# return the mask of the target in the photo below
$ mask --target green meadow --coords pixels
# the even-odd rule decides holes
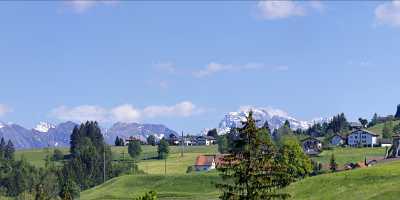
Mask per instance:
[[[211,154],[217,152],[217,146],[199,146],[185,147],[183,157],[181,157],[181,147],[177,146],[171,146],[169,156],[167,161],[154,159],[157,154],[157,147],[145,145],[142,148],[142,159],[138,164],[139,168],[146,173],[142,175],[126,175],[109,180],[105,183],[94,188],[81,192],[81,200],[110,199],[132,199],[150,190],[156,190],[160,199],[194,199],[196,200],[217,199],[219,194],[213,183],[220,179],[215,171],[207,172],[194,172],[187,174],[186,171],[188,166],[193,165],[197,156],[203,154]],[[394,162],[392,163],[381,164],[373,167],[331,174],[330,173],[308,178],[293,184],[286,190],[296,199],[392,199],[396,189],[400,187],[400,162]],[[349,162],[363,162],[364,158],[371,159],[384,156],[385,148],[336,148],[332,150],[326,150],[318,156],[312,158],[323,163],[328,163],[331,155],[334,154],[339,165],[343,165]],[[36,166],[43,167],[45,163],[45,157],[53,152],[53,149],[38,149],[34,150],[23,150],[15,152],[17,159],[21,159],[22,157]],[[127,147],[112,147],[112,152],[114,160],[125,159],[130,159],[127,151]],[[68,149],[61,149],[64,153],[68,153]]]

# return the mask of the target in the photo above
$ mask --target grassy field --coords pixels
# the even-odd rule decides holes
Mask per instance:
[[[195,173],[193,174],[179,174],[163,176],[165,175],[129,175],[116,178],[109,181],[102,185],[85,191],[81,193],[81,200],[102,200],[123,199],[130,200],[151,190],[153,190],[157,192],[159,199],[183,199],[200,200],[217,199],[218,195],[218,191],[212,183],[219,179],[216,173]]]
[[[379,157],[383,157],[385,154],[385,148],[377,147],[373,147],[375,148],[336,148],[332,150],[324,150],[319,156],[311,158],[319,162],[325,163],[329,163],[331,155],[334,154],[335,156],[336,161],[339,165],[343,165],[350,162],[357,162],[364,161],[365,157],[368,159],[371,159]]]
[[[383,129],[384,123],[378,123],[380,124],[376,124],[375,126],[368,128],[368,130],[373,132],[379,135],[382,135],[382,131]],[[400,120],[397,120],[393,121],[393,126],[395,126],[400,123]]]
[[[180,156],[181,148],[176,146],[171,146],[170,154],[167,160],[167,175],[164,175],[164,160],[148,159],[156,156],[157,148],[154,146],[142,146],[143,151],[142,156],[143,160],[138,163],[140,169],[147,173],[143,175],[131,175],[119,177],[108,181],[104,184],[81,193],[81,200],[108,199],[131,199],[142,194],[147,191],[152,190],[157,191],[160,199],[194,199],[198,200],[207,199],[216,199],[219,191],[215,188],[214,183],[218,179],[217,172],[198,172],[186,174],[187,167],[194,164],[197,155],[204,154],[211,154],[217,152],[217,146],[200,146],[186,147],[184,153],[183,157]],[[370,185],[370,195],[372,200],[373,193],[377,195],[381,194],[380,190],[389,192],[390,188],[394,190],[394,186],[400,187],[400,162],[380,165],[370,168],[332,174],[327,174],[309,178],[290,186],[288,190],[296,197],[295,199],[340,199],[350,194],[351,191],[360,186],[361,187],[364,180]],[[368,159],[383,156],[385,152],[385,148],[338,148],[331,150],[327,150],[314,159],[327,164],[333,152],[339,165],[342,165],[349,162],[356,162],[363,161],[366,156]],[[23,157],[36,166],[44,166],[44,157],[54,150],[39,149],[37,150],[25,150],[16,152],[16,157],[19,158]],[[113,147],[112,151],[114,159],[128,158],[127,147]],[[379,188],[386,185],[385,180],[391,181],[391,185],[388,190]],[[317,189],[314,191],[306,185],[313,184]],[[398,182],[392,180],[391,176],[397,176]],[[68,153],[68,149],[61,149],[64,153]],[[356,195],[353,199],[363,199]],[[326,194],[326,190],[330,190],[332,193]],[[390,195],[384,198],[390,199],[391,195],[385,194]],[[311,194],[315,195],[315,198],[311,198]],[[325,198],[321,195],[327,195],[327,198]],[[375,181],[380,184],[371,183]],[[345,189],[348,187],[353,189]],[[338,186],[340,190],[336,189]]]
[[[366,200],[375,200],[398,199],[400,184],[400,161],[395,161],[395,162],[378,165],[372,167],[330,174],[326,174],[308,178],[293,184],[287,189],[294,198],[292,199],[307,200],[318,200],[322,199],[326,200],[335,199],[357,200],[361,199]]]

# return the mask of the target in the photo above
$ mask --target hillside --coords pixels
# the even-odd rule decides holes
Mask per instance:
[[[324,200],[335,199],[359,200],[357,199],[369,200],[398,199],[398,193],[400,185],[400,161],[395,161],[397,162],[388,163],[368,168],[360,169],[332,174],[328,174],[307,178],[302,181],[293,184],[289,186],[288,190],[294,198],[293,199],[315,200],[326,199]]]
[[[382,131],[384,124],[385,123],[378,123],[380,124],[376,124],[376,125],[369,128],[367,130],[374,132],[377,134],[382,135]],[[393,126],[394,126],[400,123],[400,120],[394,120],[393,122]]]

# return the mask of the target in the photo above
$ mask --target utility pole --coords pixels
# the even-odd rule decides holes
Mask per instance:
[[[184,139],[183,132],[182,130],[181,143],[181,157],[183,157],[184,147]]]
[[[165,176],[167,172],[166,165],[167,167],[166,162],[167,158],[165,158],[165,167],[164,165],[165,169]]]

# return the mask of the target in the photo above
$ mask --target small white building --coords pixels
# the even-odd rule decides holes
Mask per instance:
[[[360,130],[356,130],[349,134],[347,139],[348,145],[352,147],[365,146],[374,146],[378,145],[378,135],[377,134],[367,130],[361,129]]]
[[[333,135],[330,139],[330,144],[335,146],[339,146],[345,144],[346,140],[346,138],[338,134]]]
[[[197,145],[205,145],[207,146],[212,145],[216,143],[216,139],[214,137],[208,136],[199,136],[198,138],[197,136],[196,142],[197,140]]]

